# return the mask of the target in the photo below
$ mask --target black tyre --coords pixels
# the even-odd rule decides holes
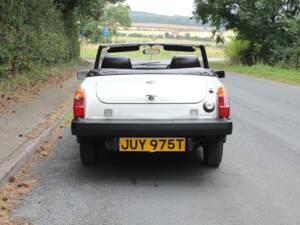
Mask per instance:
[[[80,138],[80,144],[79,142],[80,148],[80,153],[82,165],[86,167],[91,167],[95,165],[97,161],[97,153],[98,147],[97,143],[90,138]]]
[[[210,141],[203,149],[204,162],[206,166],[211,167],[219,167],[222,161],[223,151],[223,141],[221,140],[217,140],[215,141]]]

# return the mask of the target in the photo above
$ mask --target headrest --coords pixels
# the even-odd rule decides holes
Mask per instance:
[[[172,59],[171,63],[169,67],[171,69],[188,68],[201,67],[200,61],[199,61],[198,57],[194,56],[174,56]]]
[[[121,69],[132,69],[132,65],[130,59],[127,57],[121,57],[111,56],[108,56],[104,57],[101,68]]]

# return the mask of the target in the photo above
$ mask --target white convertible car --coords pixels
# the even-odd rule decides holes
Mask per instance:
[[[211,167],[218,167],[222,161],[223,145],[226,140],[226,136],[232,134],[232,122],[230,118],[230,108],[228,94],[225,88],[219,79],[225,77],[225,73],[221,71],[215,72],[209,68],[206,51],[204,46],[159,43],[133,43],[131,44],[123,44],[101,45],[98,51],[94,67],[92,71],[80,71],[77,76],[84,80],[76,91],[74,102],[74,117],[71,128],[72,134],[77,136],[80,147],[81,160],[84,166],[93,166],[96,162],[99,151],[140,152],[156,153],[187,152],[199,150],[203,150],[204,164]]]

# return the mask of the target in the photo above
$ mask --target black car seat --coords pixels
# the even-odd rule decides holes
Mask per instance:
[[[130,59],[129,58],[129,57],[110,56],[109,56],[105,56],[107,57],[104,57],[101,68],[119,69],[132,69],[132,64]]]
[[[172,59],[171,64],[167,67],[170,69],[188,68],[201,67],[200,61],[199,61],[198,57],[194,56],[174,56]]]

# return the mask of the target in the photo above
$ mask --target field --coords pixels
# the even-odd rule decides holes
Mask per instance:
[[[226,57],[225,56],[224,49],[222,45],[217,45],[213,43],[209,42],[203,43],[202,41],[201,43],[194,41],[185,40],[163,39],[158,39],[154,42],[160,43],[159,42],[175,43],[196,44],[203,44],[207,46],[207,53],[209,57],[222,58]],[[97,52],[98,46],[97,44],[92,44],[82,43],[81,48],[81,58],[86,59],[90,59],[95,58]],[[138,38],[124,37],[120,37],[116,39],[115,38],[115,42],[123,43],[138,42],[152,42],[154,41],[149,38]],[[133,57],[138,58],[136,57],[145,58],[142,54],[137,53],[139,52],[134,52],[127,54],[129,57]],[[162,58],[168,58],[172,55],[165,52],[161,52],[164,53],[159,56]]]
[[[216,44],[215,42],[211,41],[202,41],[186,40],[176,39],[160,38],[153,40],[152,38],[142,37],[141,38],[137,37],[119,37],[114,39],[114,42],[119,43],[138,42],[155,42],[159,43],[163,42],[164,43],[170,43],[189,44],[195,44],[199,45],[202,44],[207,46],[208,47],[221,48],[219,49],[224,48],[224,45],[222,44]]]
[[[209,57],[218,58],[225,58],[224,48],[224,44],[217,44],[211,37],[211,29],[206,27],[198,26],[188,26],[168,24],[135,23],[129,28],[119,28],[118,33],[121,34],[117,37],[113,37],[112,40],[115,43],[147,42],[168,43],[172,43],[205,45],[207,49],[207,53]],[[81,48],[81,58],[86,59],[90,59],[95,58],[98,47],[98,45],[94,44],[82,43]],[[149,58],[149,56],[145,56],[139,52],[133,52],[126,54],[132,58]],[[159,56],[153,56],[153,58],[170,58],[174,53],[162,51]],[[174,32],[181,37],[179,38],[166,38],[166,33],[172,36]],[[233,32],[226,32],[225,37],[229,40],[233,36]],[[189,39],[184,37],[189,36]],[[192,40],[196,38],[199,40]],[[177,54],[183,54],[182,52]]]
[[[202,31],[204,28],[200,26],[187,26],[183,25],[167,24],[146,23],[133,23],[131,28],[130,29],[152,29],[158,30],[156,29],[163,30],[173,30],[181,31],[179,30],[190,31]],[[209,29],[208,27],[207,29]]]
[[[195,37],[205,38],[210,39],[212,35],[212,30],[213,29],[200,26],[185,26],[181,25],[165,24],[154,24],[138,23],[134,23],[131,27],[126,29],[122,28],[120,28],[119,33],[120,33],[128,35],[133,33],[137,34],[148,35],[165,35],[166,32],[169,32],[171,34],[176,31],[179,35],[183,36],[188,33],[192,36]],[[234,33],[230,31],[226,31],[224,34],[225,39],[229,42],[233,36],[234,38]]]

